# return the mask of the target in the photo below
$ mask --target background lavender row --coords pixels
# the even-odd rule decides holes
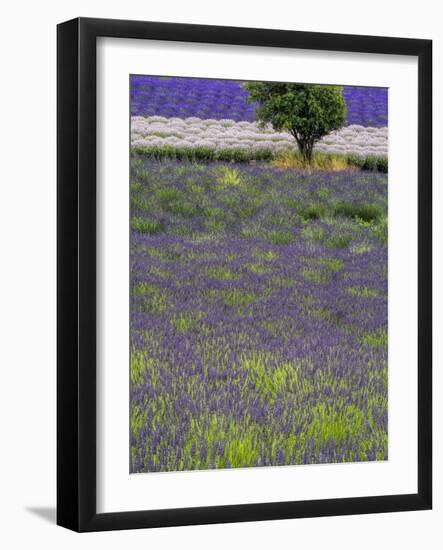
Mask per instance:
[[[167,117],[179,117],[183,118],[194,116],[201,118],[230,119],[237,121],[255,121],[255,105],[247,103],[247,92],[240,86],[243,82],[228,80],[145,76],[131,75],[131,115],[148,116],[159,115]],[[388,92],[386,88],[377,88],[350,86],[343,86],[343,92],[347,109],[347,125],[358,124],[364,126],[386,126],[388,122],[387,104]]]

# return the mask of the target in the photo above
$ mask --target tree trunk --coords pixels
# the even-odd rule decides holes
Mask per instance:
[[[311,136],[301,136],[294,127],[289,130],[295,139],[297,143],[299,151],[305,164],[311,164],[313,155],[313,147],[315,142],[315,138]]]
[[[309,164],[311,163],[313,154],[313,141],[308,139],[306,140],[302,140],[300,139],[296,141],[298,141],[298,145],[300,153],[304,161]]]

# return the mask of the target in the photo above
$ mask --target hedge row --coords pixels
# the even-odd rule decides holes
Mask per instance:
[[[233,148],[227,149],[216,149],[207,147],[184,148],[165,145],[159,146],[149,146],[134,145],[131,149],[132,154],[140,155],[157,160],[171,159],[176,160],[205,161],[243,162],[256,161],[272,161],[276,156],[273,152],[268,149],[237,149]],[[343,155],[331,154],[331,156],[344,158],[349,166],[355,166],[364,170],[370,170],[388,173],[388,157],[370,155],[365,157],[354,155]]]

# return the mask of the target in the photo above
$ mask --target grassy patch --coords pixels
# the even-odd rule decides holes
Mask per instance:
[[[316,152],[313,155],[312,163],[308,163],[303,159],[298,150],[286,150],[278,154],[272,163],[276,168],[285,169],[300,169],[311,170],[334,171],[350,170],[352,166],[348,161],[346,156]]]
[[[314,318],[315,319],[323,320],[328,322],[332,322],[335,321],[334,315],[332,313],[329,309],[325,308],[317,307],[315,307],[308,310],[310,316]]]
[[[375,348],[383,347],[387,347],[388,343],[388,335],[386,329],[379,329],[379,330],[372,332],[367,333],[362,336],[362,343],[367,346]]]
[[[154,364],[153,360],[149,357],[147,353],[141,351],[131,350],[130,359],[130,375],[131,383],[135,385],[142,383],[145,373],[153,368]]]
[[[198,322],[200,322],[203,317],[202,313],[195,312],[191,314],[187,313],[182,313],[172,317],[170,321],[175,327],[177,331],[183,334],[191,330],[196,326]]]
[[[266,239],[273,244],[278,245],[288,245],[292,243],[294,239],[294,237],[291,233],[280,231],[271,231],[273,232],[269,232],[266,236]]]
[[[383,209],[380,205],[369,203],[361,204],[357,204],[341,201],[333,205],[332,210],[334,216],[340,216],[348,218],[370,222],[377,220],[383,215]]]
[[[331,442],[338,446],[346,442],[347,439],[356,437],[362,429],[365,417],[363,411],[354,405],[348,405],[339,410],[329,407],[321,402],[313,408],[313,417],[308,429],[308,436],[312,438],[316,443],[316,445],[320,446],[327,442]]]
[[[350,251],[354,254],[358,255],[366,253],[371,251],[373,246],[369,243],[355,243],[357,244],[353,244],[350,248]]]
[[[177,189],[172,188],[161,190],[156,193],[156,197],[160,204],[163,211],[188,218],[194,217],[199,212],[196,204],[191,202],[186,199],[186,195]]]
[[[300,273],[304,279],[312,282],[319,283],[325,283],[330,280],[330,276],[327,272],[320,270],[312,268],[303,268]]]
[[[241,289],[232,288],[234,289],[220,290],[213,290],[213,289],[204,291],[204,294],[212,301],[219,301],[223,306],[228,308],[238,315],[242,315],[246,310],[257,298],[255,294]]]
[[[253,273],[261,275],[262,274],[266,274],[271,272],[270,268],[260,264],[250,263],[245,265],[247,266],[246,267]]]
[[[353,240],[353,235],[349,233],[336,233],[328,237],[325,241],[325,245],[330,248],[347,248]]]
[[[288,199],[287,202],[288,206],[295,210],[302,220],[306,222],[306,221],[315,220],[325,217],[327,215],[328,211],[327,207],[321,203],[315,203],[311,202],[307,204],[297,200],[292,199]]]
[[[225,186],[235,186],[239,185],[242,181],[239,173],[237,170],[230,168],[226,166],[220,166],[216,172],[217,179],[218,183],[219,183]]]
[[[161,232],[163,229],[163,223],[157,220],[153,220],[142,217],[133,217],[131,220],[131,228],[136,231],[143,234],[155,234]]]
[[[300,259],[309,264],[315,264],[323,267],[335,273],[340,271],[343,267],[343,263],[340,259],[336,258],[323,257],[317,258],[304,257]]]
[[[206,270],[206,275],[211,278],[218,280],[228,280],[241,278],[239,274],[223,266],[212,266]]]
[[[163,313],[167,310],[168,304],[168,294],[166,289],[162,288],[155,284],[144,283],[140,283],[133,288],[133,293],[134,297],[138,298],[136,305],[137,310],[143,312],[149,312],[154,315]]]
[[[163,278],[166,278],[170,276],[170,272],[166,269],[156,266],[151,266],[150,269],[150,273],[155,276]]]
[[[342,268],[344,263],[340,260],[335,258],[328,258],[324,257],[326,258],[321,258],[317,259],[317,263],[324,266],[328,269],[334,272],[339,272]]]
[[[278,258],[280,256],[275,251],[269,250],[262,250],[256,249],[253,253],[256,258],[266,261],[270,262]]]
[[[368,298],[373,298],[378,296],[378,293],[376,289],[374,289],[364,286],[352,286],[347,288],[347,292],[353,296],[356,296]]]
[[[271,367],[267,365],[267,355],[262,353],[253,355],[242,360],[241,367],[247,370],[249,378],[263,398],[267,400],[272,404],[278,395],[286,391],[293,392],[295,391],[298,379],[298,372],[299,368],[296,364],[288,362],[283,363],[277,367]]]
[[[321,242],[324,240],[325,236],[325,231],[324,229],[320,227],[316,227],[309,225],[302,229],[301,233],[304,238],[311,241],[317,242]]]
[[[387,246],[388,236],[388,221],[387,216],[384,216],[378,220],[376,224],[373,225],[371,229],[373,234],[380,242],[383,246]]]
[[[226,225],[222,220],[214,218],[209,218],[204,221],[204,226],[205,230],[209,232],[211,234],[215,234],[215,235],[224,233],[226,229]]]

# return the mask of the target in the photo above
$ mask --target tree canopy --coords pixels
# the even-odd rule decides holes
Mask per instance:
[[[256,114],[257,119],[262,126],[270,122],[276,131],[288,131],[295,139],[303,159],[309,162],[312,158],[314,144],[324,136],[344,126],[346,118],[346,109],[341,87],[326,85],[267,82],[247,82],[244,86],[249,93],[248,101],[258,103]]]

